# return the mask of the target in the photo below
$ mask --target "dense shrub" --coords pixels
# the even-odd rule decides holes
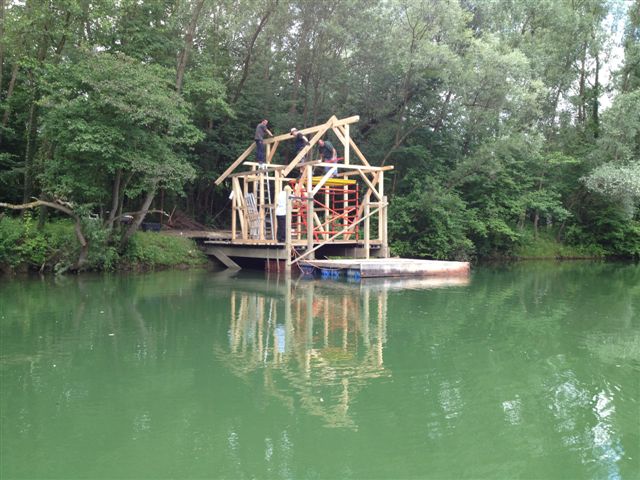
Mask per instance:
[[[395,196],[390,206],[389,231],[393,253],[401,256],[430,258],[434,259],[467,260],[475,255],[474,243],[469,239],[469,233],[477,228],[474,213],[468,210],[462,200],[454,193],[432,185],[429,189],[415,190],[405,196]]]
[[[21,269],[19,270],[51,268],[62,262],[67,262],[77,254],[77,242],[74,235],[72,222],[65,220],[59,220],[45,224],[44,228],[38,229],[35,220],[30,212],[26,212],[21,218],[15,218],[4,216],[0,218],[0,269],[7,270]]]
[[[80,248],[74,232],[74,224],[69,220],[55,220],[47,223],[39,230],[31,214],[27,212],[22,218],[0,217],[0,271],[48,270],[58,272],[64,272],[76,262]],[[83,269],[97,271],[107,271],[119,269],[146,269],[177,266],[194,266],[207,264],[207,258],[190,239],[153,233],[139,232],[133,236],[126,251],[122,255],[110,242],[108,231],[97,221],[88,219],[83,223],[83,231],[89,243],[88,263]]]
[[[177,266],[186,265],[190,266],[203,265],[207,263],[207,258],[197,247],[193,241],[189,239],[175,236],[163,235],[150,232],[137,232],[130,241],[126,251],[120,261],[123,268],[129,267],[138,268],[152,268],[160,266]]]

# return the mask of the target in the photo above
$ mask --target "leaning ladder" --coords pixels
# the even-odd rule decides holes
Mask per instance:
[[[268,179],[267,175],[266,190],[268,200],[269,224],[269,236],[271,240],[275,240],[274,216],[274,206],[272,202],[271,191],[270,185]],[[267,237],[266,227],[265,229],[265,237]]]
[[[249,237],[252,239],[258,239],[260,235],[260,216],[259,211],[254,193],[247,193],[245,196],[247,208],[247,218],[249,226]],[[267,205],[269,217],[265,219],[265,238],[275,239],[274,216],[274,208],[271,197],[271,192],[268,181],[266,187],[267,201],[268,201]]]
[[[249,237],[252,239],[257,239],[259,236],[259,216],[255,196],[253,193],[247,193],[245,196],[247,211],[246,213],[249,227]]]

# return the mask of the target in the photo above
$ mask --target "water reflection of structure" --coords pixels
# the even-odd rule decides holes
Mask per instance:
[[[296,282],[284,277],[277,283],[276,294],[257,291],[235,291],[231,293],[231,314],[228,343],[228,348],[217,348],[217,352],[233,372],[243,377],[256,372],[262,372],[267,393],[281,400],[292,410],[298,405],[314,415],[321,417],[327,426],[358,428],[349,414],[349,405],[355,395],[373,379],[390,376],[390,372],[384,367],[384,345],[386,341],[387,290],[343,283],[306,280]]]

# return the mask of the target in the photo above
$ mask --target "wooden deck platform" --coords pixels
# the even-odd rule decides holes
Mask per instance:
[[[300,260],[298,264],[303,271],[314,271],[325,276],[344,276],[355,278],[429,277],[434,278],[466,278],[470,274],[470,262],[441,261],[398,258],[354,258],[363,252],[364,241],[334,241],[317,252],[323,256],[343,256],[352,258]],[[268,262],[280,261],[282,266],[290,257],[283,243],[267,240],[233,240],[228,231],[179,231],[165,234],[178,235],[194,239],[206,254],[217,259],[228,268],[239,268],[244,265],[252,265],[248,268],[255,268],[258,264],[268,269]],[[307,245],[306,240],[292,240],[291,246],[304,252]],[[376,253],[376,248],[380,248],[380,242],[371,241],[369,245],[370,252]],[[294,271],[300,271],[295,266]]]
[[[470,262],[462,262],[427,260],[422,260],[399,258],[372,258],[370,259],[345,259],[300,261],[301,267],[313,268],[325,271],[343,272],[348,276],[364,278],[379,277],[435,276],[437,277],[468,276],[470,271]]]

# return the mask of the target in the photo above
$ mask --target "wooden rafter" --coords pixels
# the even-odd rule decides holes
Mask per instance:
[[[314,134],[307,146],[301,150],[285,169],[284,176],[288,175],[316,144],[319,139],[325,134],[328,129],[333,129],[337,136],[339,131],[341,141],[346,144],[344,127],[359,120],[359,116],[353,116],[342,119],[338,119],[333,115],[326,123],[300,130],[298,131],[304,135]],[[272,161],[277,149],[281,142],[295,139],[293,135],[288,133],[265,139],[264,143],[267,149],[267,156],[266,160],[269,165]],[[215,185],[220,185],[226,178],[236,170],[256,148],[254,141],[215,181]],[[355,144],[351,138],[349,138],[349,144],[354,150],[359,158],[363,161],[364,165],[369,165],[369,164],[356,146],[354,149]]]

